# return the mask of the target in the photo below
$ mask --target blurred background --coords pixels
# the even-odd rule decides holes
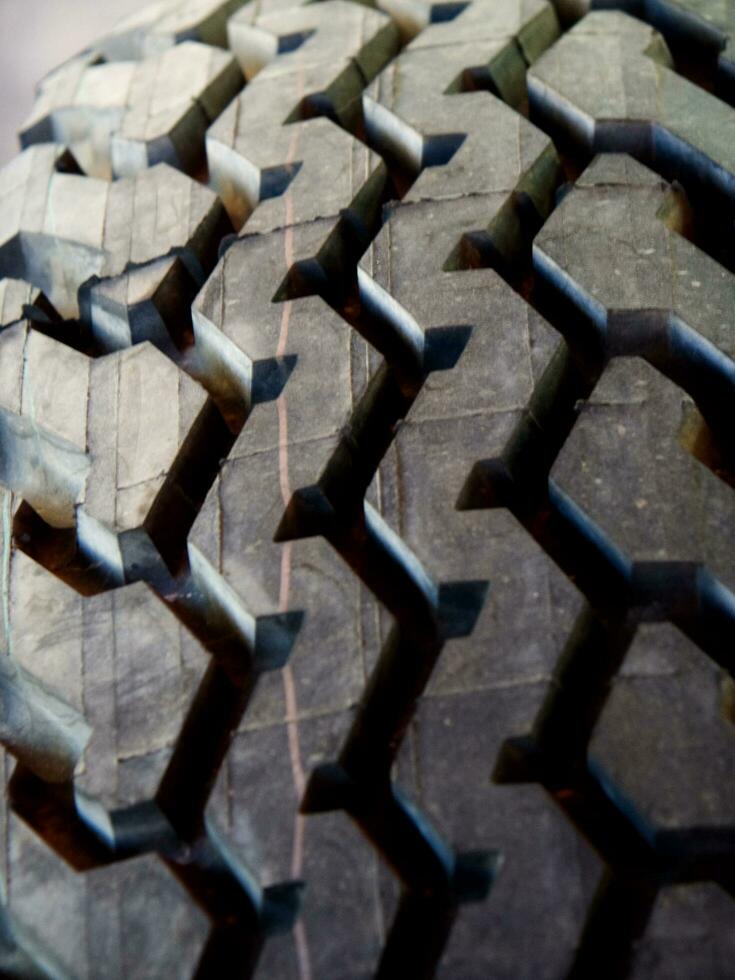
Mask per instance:
[[[0,0],[0,166],[18,152],[16,133],[32,106],[34,85],[46,72],[85,47],[98,36],[104,34],[121,18],[145,5],[145,0]]]

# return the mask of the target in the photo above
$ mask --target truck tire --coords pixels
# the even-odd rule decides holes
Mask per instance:
[[[734,13],[713,0],[376,0],[375,7],[341,0],[160,0],[42,80],[17,156],[0,171],[0,502],[2,638],[0,738],[6,788],[0,807],[0,976],[19,977],[507,978],[730,978],[735,950],[735,593],[735,323]]]

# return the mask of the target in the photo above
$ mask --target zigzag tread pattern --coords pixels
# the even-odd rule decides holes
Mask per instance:
[[[733,805],[735,568],[732,558],[735,256],[730,239],[735,206],[730,16],[705,0],[473,0],[469,3],[161,0],[47,77],[21,136],[23,152],[0,172],[0,483],[2,489],[2,742],[7,791],[0,810],[0,973],[23,977],[560,977],[727,977],[732,963],[735,866]]]

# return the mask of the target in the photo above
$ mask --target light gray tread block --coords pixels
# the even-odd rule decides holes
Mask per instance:
[[[248,5],[230,19],[228,26],[229,46],[237,58],[248,82],[269,65],[265,78],[273,80],[283,75],[303,73],[316,68],[321,69],[322,77],[314,80],[325,86],[344,73],[352,60],[366,77],[372,77],[385,61],[385,51],[396,47],[396,32],[389,20],[378,11],[342,0],[324,0],[318,4],[310,4],[272,13],[259,12]]]
[[[673,339],[678,331],[693,331],[692,344],[702,343],[703,362],[711,359],[709,369],[702,363],[700,370],[717,372],[726,386],[714,397],[725,397],[735,349],[729,318],[735,291],[734,275],[683,237],[678,228],[681,218],[666,186],[654,173],[627,157],[612,155],[597,158],[585,171],[570,195],[564,199],[534,241],[533,251],[535,268],[586,313],[610,355],[637,355],[656,359],[661,369],[672,372],[680,384],[689,385],[694,397],[705,394],[702,378],[692,364],[686,372],[681,365],[687,354]],[[667,353],[659,357],[651,352],[657,330],[671,337]],[[707,288],[707,302],[703,304],[700,297]]]
[[[23,147],[42,142],[54,142],[70,147],[86,174],[97,177],[131,176],[162,161],[188,172],[196,171],[203,159],[203,140],[206,129],[240,89],[243,81],[233,57],[224,51],[189,40],[138,62],[119,62],[87,65],[82,58],[70,64],[40,84],[33,112],[23,125],[20,136]]]
[[[735,77],[735,14],[729,0],[557,0],[556,5],[560,15],[566,22],[575,21],[591,11],[617,9],[628,13],[650,23],[675,44],[680,46],[691,56],[699,56],[716,62],[721,81],[730,88]]]
[[[675,72],[665,42],[655,30],[622,12],[599,11],[588,14],[539,59],[528,73],[529,96],[533,114],[588,152],[627,152],[665,172],[667,179],[677,178],[727,203],[732,200],[735,187],[735,156],[733,151],[735,128],[735,110]],[[578,78],[585,77],[585,85],[579,86]]]
[[[51,313],[51,307],[42,290],[21,279],[3,278],[0,282],[0,330],[8,327],[27,317],[29,312],[40,312]]]
[[[409,39],[415,38],[414,45],[419,47],[480,41],[492,38],[516,38],[520,53],[530,63],[548,44],[548,38],[559,31],[553,6],[543,0],[501,0],[497,2],[480,1],[467,4],[443,5],[448,9],[440,10],[441,5],[428,3],[423,0],[380,0],[377,6],[392,15]]]
[[[496,97],[486,92],[463,92],[463,75],[475,70],[493,77],[496,58],[499,62],[498,89],[506,82],[513,88],[515,84],[513,71],[507,76],[504,58],[514,41],[502,38],[452,45],[439,49],[410,46],[383,72],[363,99],[367,130],[374,145],[402,163],[417,176],[405,200],[441,199],[513,189],[516,185],[519,166],[522,170],[545,149],[549,172],[556,166],[556,154],[547,138]],[[528,191],[538,207],[543,207],[535,188],[529,185]],[[435,30],[439,38],[444,24],[427,28],[426,35]],[[500,147],[515,146],[512,156]],[[449,142],[454,153],[444,147]]]
[[[57,146],[45,144],[28,148],[0,171],[2,218],[0,225],[0,268],[4,277],[21,278],[42,289],[61,316],[74,317],[78,312],[78,290],[91,276],[106,277],[118,275],[129,265],[145,263],[178,249],[187,256],[194,271],[207,266],[212,247],[228,224],[221,205],[214,193],[163,163],[134,177],[112,182],[84,177],[75,170],[75,162]]]
[[[107,60],[114,61],[139,60],[149,55],[156,54],[185,41],[199,41],[205,44],[227,48],[227,21],[243,4],[244,0],[155,0],[117,23],[112,32],[94,45],[92,51],[101,53]]]
[[[247,74],[263,66],[240,96],[235,99],[207,133],[207,155],[211,179],[238,228],[258,209],[250,229],[266,231],[276,227],[335,214],[349,203],[368,177],[368,154],[363,145],[328,118],[309,119],[310,115],[331,116],[348,125],[365,84],[395,53],[399,42],[396,29],[384,14],[332,0],[325,4],[290,9],[278,15],[278,28],[268,28],[269,18],[241,25],[241,41],[233,27],[236,43]],[[302,47],[279,54],[272,49],[279,36],[289,36],[306,37]],[[335,14],[344,12],[348,26],[346,37],[340,41],[331,28]],[[260,38],[266,50],[248,57],[246,38],[252,43]],[[283,190],[290,185],[289,214],[284,214]],[[339,49],[339,59],[334,57],[335,44]]]
[[[720,49],[718,56],[719,69],[731,84],[735,75],[735,12],[731,4],[724,0],[655,0],[648,0],[652,9],[651,13],[662,20],[667,19],[681,20],[682,30],[690,34],[692,38]]]

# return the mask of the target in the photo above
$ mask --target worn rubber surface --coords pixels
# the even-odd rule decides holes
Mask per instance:
[[[728,978],[735,954],[735,547],[735,248],[735,7],[727,0],[473,0],[463,3],[161,0],[44,79],[17,158],[0,171],[0,483],[2,487],[0,727],[6,788],[0,807],[0,975],[11,977],[483,978]]]

